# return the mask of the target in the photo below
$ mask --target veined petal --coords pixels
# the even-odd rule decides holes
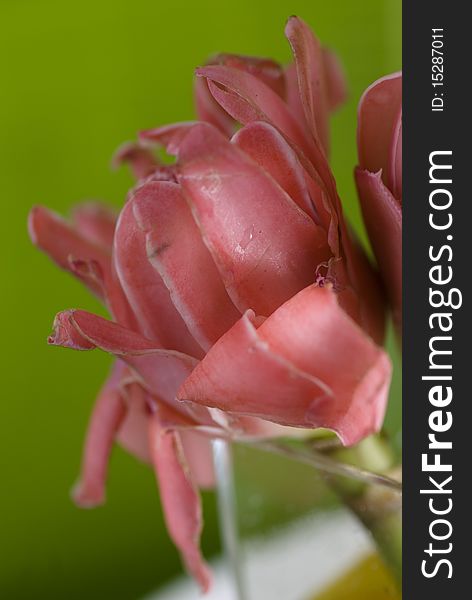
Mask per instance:
[[[131,200],[134,215],[146,237],[147,258],[158,273],[169,292],[173,303],[191,333],[203,349],[207,350],[240,316],[226,291],[213,259],[203,242],[199,230],[183,197],[179,186],[168,182],[151,182],[138,189]]]
[[[229,143],[218,131],[207,124],[202,123],[193,127],[179,146],[178,178],[180,182],[203,234],[204,239],[218,267],[229,295],[240,311],[252,308],[262,315],[268,315],[286,300],[313,281],[318,264],[329,259],[331,255],[324,230],[316,225],[260,167],[233,144]]]
[[[402,212],[398,203],[383,182],[380,173],[374,174],[358,168],[355,174],[364,221],[387,289],[389,293],[391,304],[393,308],[395,321],[399,329],[401,328],[402,287]]]
[[[382,179],[392,192],[394,186],[398,193],[398,184],[393,185],[393,178],[395,177],[397,162],[395,157],[397,156],[402,114],[402,73],[395,73],[378,80],[368,87],[361,98],[358,109],[358,129],[357,136],[360,167],[373,173],[382,172]]]
[[[155,341],[157,346],[178,350],[196,356],[202,356],[202,350],[191,336],[185,324],[173,304],[168,290],[159,274],[149,262],[146,250],[146,236],[136,222],[133,212],[132,199],[122,209],[116,228],[113,259],[121,285],[137,319],[144,336]],[[174,189],[175,184],[165,182],[148,184],[140,188],[134,193],[144,195],[149,186],[153,189],[165,184],[166,189]]]
[[[390,361],[383,350],[375,345],[338,305],[334,292],[328,288],[309,286],[283,305],[256,329],[253,312],[249,311],[210,351],[180,388],[178,398],[232,412],[260,417],[285,425],[301,427],[325,427],[334,430],[345,444],[352,444],[380,428],[384,416],[391,373]]]
[[[180,551],[185,564],[188,570],[196,579],[205,593],[209,589],[211,582],[211,577],[207,566],[202,557],[199,545],[202,525],[202,519],[200,499],[196,488],[191,478],[178,432],[169,430],[161,426],[157,414],[150,419],[149,434],[149,439],[151,454],[159,486],[161,499],[168,531],[172,539]]]

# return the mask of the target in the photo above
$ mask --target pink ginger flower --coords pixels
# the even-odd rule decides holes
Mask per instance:
[[[168,529],[188,569],[206,591],[211,578],[200,553],[201,512],[198,488],[213,483],[209,442],[212,437],[236,439],[294,434],[301,429],[324,427],[334,430],[345,444],[353,444],[382,426],[391,372],[390,360],[380,346],[384,330],[383,298],[374,272],[348,231],[326,156],[328,111],[339,103],[344,91],[339,68],[332,55],[323,50],[305,23],[293,16],[285,29],[294,53],[294,63],[285,69],[271,61],[224,55],[197,71],[197,106],[202,121],[172,125],[141,133],[140,143],[122,146],[115,160],[128,162],[138,179],[117,219],[109,210],[97,205],[78,205],[69,223],[42,207],[34,208],[29,219],[32,241],[64,269],[77,277],[108,306],[113,322],[79,309],[58,313],[49,343],[79,350],[100,349],[116,356],[116,363],[97,400],[86,439],[80,483],[73,494],[78,505],[91,506],[103,501],[108,458],[116,439],[131,452],[154,465]],[[162,165],[148,147],[159,144],[176,157],[175,165]],[[235,122],[243,126],[234,134]]]
[[[402,308],[402,77],[401,72],[378,79],[366,90],[361,99],[358,112],[358,143],[359,165],[356,169],[355,174],[364,220],[381,272],[389,297],[397,330],[401,332]]]

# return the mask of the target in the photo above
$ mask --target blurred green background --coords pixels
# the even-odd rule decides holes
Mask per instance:
[[[113,456],[107,505],[94,511],[80,511],[71,504],[68,494],[78,470],[83,435],[92,403],[110,362],[100,352],[76,353],[48,347],[45,342],[54,314],[63,308],[78,307],[96,311],[99,305],[73,279],[62,273],[30,245],[26,232],[26,217],[32,203],[43,203],[65,214],[77,200],[99,197],[119,207],[132,180],[124,170],[113,174],[109,168],[110,156],[122,141],[134,138],[136,130],[193,116],[191,90],[193,68],[217,50],[264,55],[287,61],[290,53],[283,34],[285,19],[291,14],[301,15],[315,30],[322,41],[337,50],[346,68],[351,100],[333,120],[333,166],[347,211],[362,236],[351,170],[356,163],[355,134],[355,107],[363,89],[377,77],[401,67],[401,0],[373,0],[291,1],[259,0],[175,2],[152,0],[83,0],[76,2],[45,0],[0,0],[0,120],[1,260],[2,378],[0,412],[0,597],[7,599],[135,599],[181,571],[178,557],[165,532],[152,472],[118,449]],[[218,551],[214,497],[205,495],[206,524],[203,547],[208,555]],[[399,417],[399,377],[395,380],[389,424],[395,430]]]

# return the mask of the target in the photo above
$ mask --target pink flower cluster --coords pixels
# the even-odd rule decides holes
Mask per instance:
[[[345,444],[352,444],[380,428],[384,416],[391,374],[390,360],[382,348],[385,316],[384,296],[376,274],[347,228],[328,158],[328,116],[344,97],[344,80],[335,56],[321,46],[304,22],[292,16],[285,29],[295,60],[285,68],[270,60],[220,54],[197,72],[195,94],[199,121],[180,123],[140,133],[139,142],[121,147],[115,160],[129,163],[137,179],[118,217],[102,205],[80,204],[68,222],[42,206],[32,209],[29,225],[32,241],[61,267],[81,280],[108,308],[112,321],[78,309],[58,313],[49,343],[78,350],[100,349],[117,357],[115,365],[97,399],[86,438],[80,483],[73,494],[78,505],[91,506],[103,501],[108,458],[115,440],[155,467],[168,529],[188,568],[205,591],[209,587],[210,575],[200,553],[201,513],[198,488],[212,485],[210,438],[239,439],[293,434],[300,430],[322,427],[334,430]],[[361,157],[358,185],[366,197],[385,193],[376,171],[385,164],[366,151]],[[394,195],[400,184],[396,154],[386,175]],[[159,162],[152,146],[160,146],[177,159],[170,165]],[[361,148],[370,144],[371,131],[360,128]]]

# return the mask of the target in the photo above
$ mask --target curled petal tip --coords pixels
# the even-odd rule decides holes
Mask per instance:
[[[73,309],[71,310],[67,310],[57,314],[54,320],[53,327],[53,332],[48,338],[48,344],[53,345],[60,346],[77,350],[89,350],[96,347],[83,337],[74,325],[74,315],[76,311]]]

